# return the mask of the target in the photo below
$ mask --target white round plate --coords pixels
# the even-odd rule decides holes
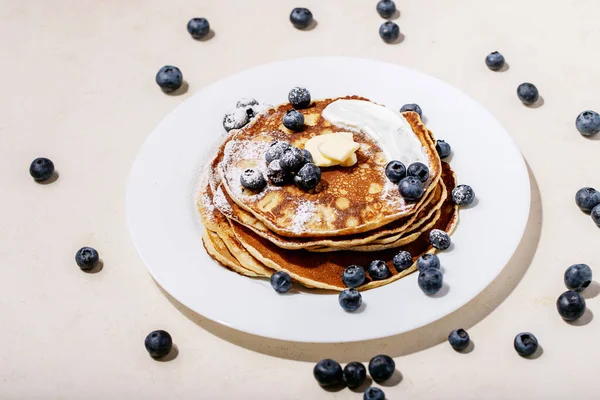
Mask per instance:
[[[519,151],[509,135],[488,111],[457,89],[432,77],[397,65],[356,58],[302,58],[263,65],[236,74],[206,87],[171,112],[150,135],[140,150],[131,172],[126,201],[128,224],[135,246],[154,279],[174,298],[196,312],[212,320],[241,331],[277,339],[305,342],[348,342],[384,337],[409,331],[432,322],[458,309],[482,291],[500,272],[510,259],[524,233],[530,205],[530,190],[527,169]],[[206,254],[201,241],[202,227],[195,205],[200,172],[223,137],[222,117],[239,99],[249,96],[271,104],[286,103],[288,91],[295,86],[308,87],[314,99],[350,95],[360,95],[398,110],[404,103],[418,103],[422,107],[427,125],[437,137],[448,141],[454,150],[451,162],[460,183],[470,184],[477,194],[478,205],[461,210],[459,224],[452,237],[454,248],[440,254],[446,286],[441,296],[427,297],[417,286],[417,273],[381,288],[364,292],[362,311],[354,313],[344,312],[338,304],[337,295],[300,292],[278,295],[266,280],[247,278],[226,270]]]

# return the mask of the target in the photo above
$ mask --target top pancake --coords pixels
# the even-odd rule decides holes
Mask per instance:
[[[364,132],[354,132],[354,140],[362,145],[356,153],[358,161],[354,167],[336,167],[322,168],[322,179],[316,189],[307,193],[293,185],[279,186],[269,185],[258,194],[245,190],[240,183],[240,175],[246,168],[257,168],[266,176],[266,163],[264,157],[266,150],[273,141],[284,140],[300,148],[313,136],[335,132],[347,131],[349,129],[332,125],[322,117],[321,113],[326,106],[337,99],[314,101],[310,108],[301,111],[304,115],[306,128],[301,132],[292,132],[282,125],[283,115],[292,107],[288,104],[277,106],[258,117],[250,124],[231,135],[230,139],[220,151],[219,171],[223,188],[231,200],[254,216],[276,234],[288,237],[330,237],[355,234],[375,229],[416,212],[428,197],[429,192],[435,188],[441,174],[441,164],[432,136],[416,113],[408,112],[403,114],[423,148],[429,160],[430,177],[425,184],[426,191],[421,200],[415,203],[407,203],[398,192],[397,185],[391,183],[385,176],[385,167],[388,161],[378,143]],[[352,95],[343,99],[367,100]]]

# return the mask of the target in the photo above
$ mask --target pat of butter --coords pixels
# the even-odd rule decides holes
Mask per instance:
[[[351,166],[357,163],[357,158],[355,152],[361,146],[353,140],[353,134],[350,132],[338,132],[334,133],[321,135],[309,139],[305,145],[305,149],[310,152],[316,165],[320,167],[326,167],[338,165],[345,166]]]

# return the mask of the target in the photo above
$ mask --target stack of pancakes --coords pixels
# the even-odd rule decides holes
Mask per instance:
[[[368,280],[359,289],[378,287],[407,275],[416,269],[416,261],[422,254],[435,251],[428,240],[431,229],[441,229],[451,234],[457,222],[458,208],[453,204],[450,193],[455,186],[455,176],[449,165],[441,161],[435,149],[435,138],[413,111],[403,113],[429,160],[430,176],[424,184],[425,193],[419,201],[411,203],[402,198],[397,187],[386,178],[385,167],[388,161],[378,142],[363,132],[353,132],[354,141],[361,144],[356,153],[358,161],[354,166],[322,168],[322,180],[314,190],[306,192],[293,185],[276,186],[270,183],[259,194],[246,190],[240,185],[240,175],[247,168],[259,169],[266,176],[265,152],[274,141],[286,141],[302,149],[307,140],[316,135],[349,130],[331,124],[320,115],[326,106],[337,99],[314,101],[309,108],[302,110],[305,120],[305,130],[293,133],[282,125],[283,115],[293,107],[287,103],[267,110],[242,129],[230,131],[208,167],[197,204],[206,230],[202,240],[207,252],[223,265],[243,275],[254,277],[270,277],[274,271],[285,271],[296,281],[308,287],[336,290],[345,290],[341,274],[348,265],[361,265],[366,268],[374,260],[383,260],[389,264],[390,278],[376,281]],[[392,264],[392,257],[401,250],[409,251],[414,261],[411,267],[398,273]],[[343,99],[367,100],[354,96]]]

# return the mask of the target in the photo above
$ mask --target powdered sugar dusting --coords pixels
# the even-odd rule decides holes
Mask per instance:
[[[308,201],[303,201],[296,210],[296,212],[292,220],[291,227],[292,232],[296,233],[300,233],[305,230],[305,226],[308,221],[312,218],[315,212],[316,208],[315,203]]]
[[[264,161],[264,155],[270,143],[266,141],[260,141],[238,140],[232,139],[225,147],[223,160],[221,163],[221,169],[225,174],[226,179],[229,184],[228,186],[235,196],[260,197],[264,196],[266,190],[256,193],[244,190],[240,182],[240,177],[244,170],[250,168],[258,170],[266,177],[266,173],[267,167]]]
[[[223,192],[222,186],[219,186],[213,195],[213,200],[216,206],[221,212],[226,213],[231,215],[233,213],[233,209],[232,209]]]

